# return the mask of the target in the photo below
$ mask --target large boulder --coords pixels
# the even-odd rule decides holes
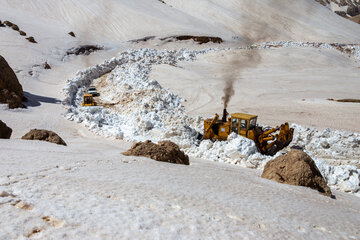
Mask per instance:
[[[292,185],[308,187],[317,190],[322,194],[331,197],[332,195],[331,191],[312,158],[301,150],[297,149],[291,149],[287,155],[283,155],[278,157],[273,160],[269,161],[265,166],[264,170],[261,177],[283,183]]]
[[[8,127],[5,123],[0,120],[0,139],[10,139],[12,133],[12,129]]]
[[[0,55],[0,102],[8,104],[9,108],[19,108],[23,107],[22,101],[23,97],[23,91],[22,87],[17,78],[14,72],[5,59]]]
[[[189,157],[182,151],[180,149],[178,145],[170,141],[163,141],[156,144],[148,140],[148,141],[136,143],[127,151],[122,154],[129,156],[139,156],[148,157],[158,161],[173,163],[180,164],[189,165]]]
[[[27,140],[37,140],[46,141],[57,144],[67,146],[67,145],[63,139],[55,133],[51,131],[39,129],[32,129],[32,130],[23,136],[22,139]]]

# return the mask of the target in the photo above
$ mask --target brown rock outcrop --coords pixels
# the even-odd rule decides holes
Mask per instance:
[[[23,95],[23,91],[22,87],[17,78],[14,72],[9,65],[5,59],[0,55],[0,102],[8,104],[9,108],[18,108],[23,107],[22,101]]]
[[[162,38],[159,40],[166,41],[174,41],[172,40],[181,41],[192,40],[196,42],[201,45],[201,44],[205,44],[210,42],[215,43],[220,43],[218,44],[225,42],[219,37],[201,36],[182,35],[178,35],[180,36],[173,36]]]
[[[26,36],[26,33],[24,31],[20,30],[19,29],[19,34],[22,36]]]
[[[76,37],[75,33],[71,31],[72,32],[67,33],[71,36],[74,37]]]
[[[63,139],[55,133],[51,131],[39,129],[32,129],[32,130],[23,136],[22,139],[27,140],[37,140],[46,141],[57,144],[67,146],[67,145]]]
[[[0,120],[0,139],[10,139],[12,133],[12,129],[5,124],[5,123]]]
[[[283,155],[276,158],[268,162],[265,167],[261,177],[283,183],[292,185],[308,187],[317,190],[322,194],[331,197],[332,195],[330,188],[327,186],[326,182],[311,157],[301,150],[295,149],[291,149],[287,155]]]
[[[162,141],[156,144],[148,140],[148,141],[136,143],[127,151],[122,154],[129,156],[139,156],[148,157],[158,161],[173,163],[180,164],[189,165],[189,157],[182,151],[180,149],[178,145],[170,141]]]

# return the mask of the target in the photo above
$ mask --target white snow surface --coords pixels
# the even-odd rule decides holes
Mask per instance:
[[[245,167],[262,169],[268,161],[281,154],[272,157],[261,155],[257,150],[253,141],[234,134],[230,135],[228,141],[214,143],[208,140],[202,141],[197,140],[198,132],[202,132],[203,119],[199,117],[194,118],[187,115],[181,97],[164,88],[155,79],[148,79],[153,64],[168,64],[175,67],[179,61],[194,61],[197,54],[204,54],[214,51],[221,51],[221,49],[209,49],[198,51],[184,49],[171,51],[147,49],[131,50],[121,53],[119,57],[111,59],[100,64],[77,73],[76,77],[68,81],[64,91],[66,97],[63,102],[68,108],[67,119],[81,123],[98,135],[131,141],[142,141],[150,139],[155,142],[162,140],[170,140],[176,143],[190,156],[239,165]],[[331,188],[360,195],[359,177],[360,173],[358,167],[354,166],[360,157],[360,134],[327,129],[320,131],[314,128],[306,128],[293,123],[292,127],[296,130],[291,145],[301,146],[315,161],[319,169]],[[100,101],[108,103],[108,107],[99,106],[95,107],[81,107],[82,97],[87,87],[96,79],[104,76],[105,87],[101,89]],[[258,46],[264,48],[279,44],[285,47],[323,47],[336,48],[332,45],[288,42],[268,42]],[[344,163],[336,160],[346,160]],[[355,46],[356,52],[360,49]]]

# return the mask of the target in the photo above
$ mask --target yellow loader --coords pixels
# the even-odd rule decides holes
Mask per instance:
[[[83,97],[83,101],[82,106],[97,106],[97,103],[96,103],[92,94],[85,94]]]
[[[204,122],[204,134],[203,139],[210,139],[214,141],[225,141],[232,132],[252,140],[254,141],[258,149],[262,154],[269,155],[275,155],[279,151],[289,145],[293,138],[293,133],[294,129],[289,127],[287,122],[278,127],[268,129],[264,129],[257,125],[257,116],[243,113],[234,113],[227,119],[228,112],[224,109],[222,120],[217,113],[213,119],[206,119]]]

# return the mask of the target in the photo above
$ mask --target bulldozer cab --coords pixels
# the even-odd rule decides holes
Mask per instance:
[[[246,114],[242,113],[236,113],[231,115],[231,132],[234,132],[242,136],[247,137],[247,134],[249,130],[255,129],[257,120],[257,116],[255,115]]]

